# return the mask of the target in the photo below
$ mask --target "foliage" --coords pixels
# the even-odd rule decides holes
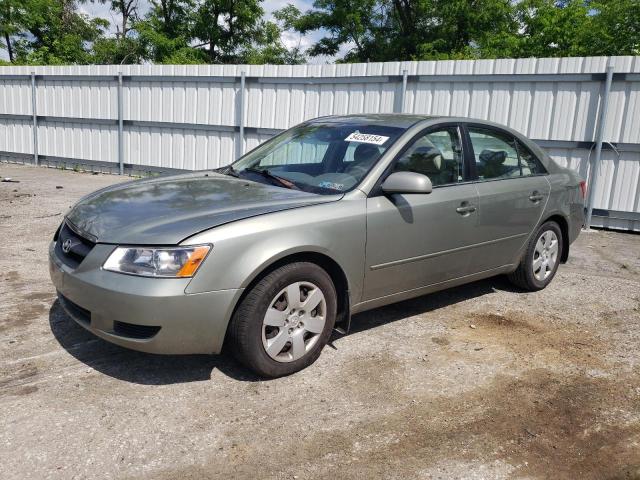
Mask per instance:
[[[243,54],[242,62],[249,64],[300,64],[305,62],[306,58],[300,48],[288,48],[284,46],[280,38],[282,33],[278,25],[272,22],[263,22],[256,37],[254,42],[246,48]]]
[[[145,53],[138,39],[126,38],[119,37],[117,38],[100,38],[95,41],[93,45],[93,63],[98,64],[133,64],[142,63],[145,59]]]
[[[7,54],[10,62],[14,61],[14,47],[12,41],[12,37],[22,34],[22,26],[26,20],[27,10],[24,3],[20,0],[3,0],[0,4],[0,41],[3,49],[7,50]]]
[[[354,62],[430,59],[499,58],[608,55],[640,55],[640,0],[315,0],[311,9],[303,12],[291,4],[273,13],[273,20],[266,20],[261,0],[0,0],[0,46],[11,64],[168,63],[188,64],[211,63],[293,64],[306,62],[307,56],[332,57],[341,62]],[[113,26],[105,19],[89,17],[80,13],[80,3],[92,1],[108,5],[113,13]],[[281,39],[284,30],[303,35],[314,34],[319,39],[306,51],[286,46]],[[151,3],[149,11],[140,16],[139,1]]]
[[[263,20],[264,12],[261,7],[260,0],[154,0],[153,7],[147,17],[134,25],[141,47],[145,52],[145,58],[156,63],[178,63],[183,64],[206,63],[302,63],[305,59],[297,49],[286,49],[281,40],[281,29],[277,24]]]
[[[275,13],[284,21],[284,27],[304,34],[315,31],[323,32],[323,36],[307,51],[310,56],[343,54],[343,61],[380,61],[424,59],[492,58],[609,55],[640,55],[640,0],[354,0],[315,0],[313,8],[303,13],[291,4]]]
[[[2,29],[5,34],[5,49],[10,43],[15,63],[45,64],[92,63],[91,44],[102,35],[109,24],[105,19],[89,18],[85,15],[78,13],[75,0],[19,0],[15,3],[10,0],[4,5],[6,14],[2,16],[3,25]]]
[[[244,50],[253,42],[259,33],[260,21],[264,12],[256,0],[203,0],[195,10],[193,34],[201,43],[210,63],[242,63]]]
[[[144,58],[154,63],[179,63],[184,64],[205,63],[205,58],[201,51],[190,46],[192,35],[194,19],[194,3],[190,0],[152,0],[153,7],[145,19],[136,23],[134,28],[138,35],[138,40],[141,48],[144,52]]]

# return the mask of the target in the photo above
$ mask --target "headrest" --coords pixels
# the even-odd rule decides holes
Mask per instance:
[[[507,152],[500,150],[501,151],[483,150],[478,158],[486,165],[502,165],[505,161],[507,156]]]
[[[354,162],[359,163],[370,161],[374,159],[379,153],[379,149],[374,145],[363,143],[356,147],[353,154]]]
[[[420,146],[415,149],[411,155],[412,159],[413,158],[419,159],[422,163],[424,169],[431,170],[441,170],[442,166],[442,157],[441,153],[437,148],[429,146]]]

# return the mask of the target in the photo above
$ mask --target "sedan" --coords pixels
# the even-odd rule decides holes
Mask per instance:
[[[585,183],[576,173],[558,165],[533,142],[507,127],[474,119],[407,115],[355,115],[317,118],[282,132],[225,168],[140,180],[109,187],[82,198],[65,216],[49,247],[50,273],[61,305],[76,322],[105,340],[140,351],[167,354],[220,353],[224,344],[242,363],[263,377],[279,377],[304,369],[317,359],[333,331],[348,332],[352,314],[504,273],[518,287],[529,292],[545,288],[552,280],[583,226]]]

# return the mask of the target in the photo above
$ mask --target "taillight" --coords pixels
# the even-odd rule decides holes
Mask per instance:
[[[585,182],[584,180],[579,183],[581,193],[583,200],[586,199],[586,190],[587,192],[586,180]]]

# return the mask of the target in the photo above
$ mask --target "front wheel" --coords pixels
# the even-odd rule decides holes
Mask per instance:
[[[230,328],[230,337],[235,356],[243,363],[261,376],[274,378],[294,373],[312,364],[319,356],[330,336],[335,322],[337,307],[335,287],[329,275],[320,266],[306,262],[296,262],[278,268],[267,275],[254,285],[240,303],[231,321]]]
[[[562,251],[563,245],[562,232],[558,224],[553,221],[549,221],[540,226],[530,240],[527,249],[516,270],[508,276],[510,281],[522,289],[532,291],[540,290],[546,287],[551,281],[556,273],[562,257]]]

